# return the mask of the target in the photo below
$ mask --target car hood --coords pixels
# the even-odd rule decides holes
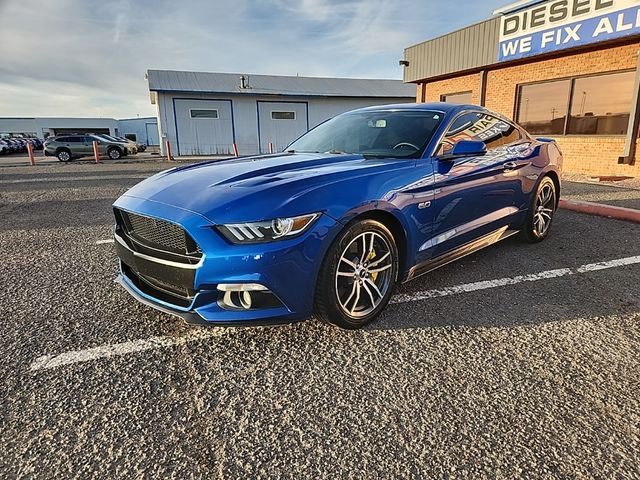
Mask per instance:
[[[258,221],[285,215],[295,215],[325,210],[326,206],[345,180],[354,180],[395,170],[412,167],[416,161],[405,159],[366,159],[359,155],[302,154],[298,153],[248,157],[218,161],[214,161],[174,168],[155,175],[141,182],[125,193],[126,196],[162,203],[193,212],[203,216],[213,223],[224,223],[242,221]],[[306,196],[306,201],[299,200]]]

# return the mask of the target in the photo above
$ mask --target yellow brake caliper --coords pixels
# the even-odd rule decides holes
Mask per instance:
[[[367,259],[368,263],[371,263],[374,258],[375,260],[376,256],[375,249],[368,255]],[[371,273],[371,276],[374,282],[377,280],[378,272],[374,273]]]

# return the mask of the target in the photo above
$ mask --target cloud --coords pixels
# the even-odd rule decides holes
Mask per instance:
[[[402,71],[397,64],[405,47],[487,17],[494,7],[500,6],[505,0],[486,0],[480,9],[474,0],[445,1],[319,0],[193,0],[178,2],[171,0],[106,1],[100,0],[58,0],[52,3],[33,0],[0,0],[0,18],[7,19],[0,30],[0,116],[70,115],[123,117],[154,114],[143,73],[150,68],[225,72],[382,78],[401,78]]]

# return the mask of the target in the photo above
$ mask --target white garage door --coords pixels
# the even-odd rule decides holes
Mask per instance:
[[[179,155],[229,155],[233,153],[233,147],[234,139],[231,101],[227,101],[188,99],[174,99]]]
[[[260,149],[263,154],[269,152],[269,142],[273,143],[274,151],[278,152],[283,150],[293,141],[303,134],[308,130],[307,103],[283,102],[276,102],[258,101],[258,111],[259,131]]]

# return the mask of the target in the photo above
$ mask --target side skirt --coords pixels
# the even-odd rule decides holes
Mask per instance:
[[[508,225],[486,235],[461,246],[440,256],[417,265],[411,268],[403,284],[417,277],[430,272],[459,259],[476,252],[482,249],[498,242],[518,233],[520,230],[508,230]]]

